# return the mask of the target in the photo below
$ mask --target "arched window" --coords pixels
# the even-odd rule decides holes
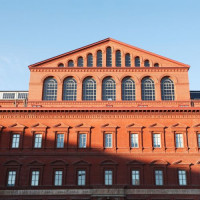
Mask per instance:
[[[96,62],[97,66],[98,67],[102,67],[102,52],[103,51],[99,50],[97,52],[97,64]]]
[[[137,55],[137,57],[135,57],[135,67],[140,67],[140,59]]]
[[[68,67],[74,67],[74,63],[73,60],[69,60],[68,63]]]
[[[102,99],[105,100],[116,100],[116,86],[115,81],[110,77],[108,77],[103,80],[102,93]]]
[[[122,82],[122,100],[135,100],[135,82],[129,77],[125,78],[124,78]]]
[[[121,67],[121,52],[122,51],[118,50],[116,52],[116,67]]]
[[[93,55],[91,53],[87,55],[87,67],[93,67]]]
[[[151,78],[147,77],[143,79],[142,82],[142,100],[155,100],[155,87],[154,82]]]
[[[107,67],[111,67],[112,65],[112,54],[111,47],[107,47],[106,52],[106,65]]]
[[[52,77],[47,78],[44,82],[43,89],[43,100],[56,100],[57,98],[57,81]]]
[[[144,63],[145,68],[146,67],[150,67],[150,65],[149,60],[145,60]]]
[[[92,78],[86,78],[83,82],[83,100],[96,100],[96,81]]]
[[[159,67],[159,63],[155,63],[154,66],[155,67]]]
[[[65,64],[61,63],[57,66],[60,67],[64,67],[64,65]]]
[[[161,92],[162,100],[175,100],[174,84],[172,80],[170,78],[166,77],[162,79],[161,82]]]
[[[130,67],[131,66],[131,62],[130,55],[128,52],[125,56],[125,65],[126,67]]]
[[[83,67],[83,57],[78,57],[78,67]]]
[[[76,100],[77,92],[77,83],[75,79],[70,77],[71,78],[66,78],[63,83],[63,100],[74,101]]]

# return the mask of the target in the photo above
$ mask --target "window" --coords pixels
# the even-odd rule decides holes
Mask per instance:
[[[34,140],[35,138],[34,143],[34,148],[41,148],[42,146],[42,134],[35,134],[35,137]]]
[[[174,89],[174,84],[172,80],[170,78],[166,77],[162,79],[161,82],[161,92],[162,100],[175,100]]]
[[[83,82],[83,100],[96,100],[96,81],[94,79],[90,78],[86,78]]]
[[[145,68],[146,67],[150,67],[150,65],[149,60],[145,60],[144,63]]]
[[[140,171],[138,170],[132,170],[132,185],[140,185]]]
[[[130,100],[135,100],[135,82],[129,77],[125,78],[124,78],[122,82],[122,100],[127,100],[132,101]]]
[[[55,136],[57,136],[56,140],[57,142],[56,147],[59,148],[63,148],[64,146],[64,134],[58,134]]]
[[[183,148],[183,134],[176,134],[176,148]]]
[[[78,185],[81,186],[86,185],[86,171],[84,170],[79,170],[78,173]]]
[[[92,54],[88,54],[87,57],[87,67],[92,67],[93,65],[93,55]]]
[[[32,171],[31,184],[31,186],[38,186],[39,184],[39,176],[40,172],[38,171]]]
[[[125,53],[125,65],[126,67],[130,67],[131,66],[131,62],[130,55],[128,52],[126,55]]]
[[[147,77],[143,79],[142,82],[142,100],[155,100],[155,87],[154,82],[151,78]]]
[[[102,67],[102,52],[103,51],[99,50],[97,52],[97,67]]]
[[[105,185],[112,185],[113,183],[113,179],[112,181],[113,177],[113,173],[112,170],[105,170],[105,179],[104,177],[105,181]]]
[[[64,67],[64,65],[65,64],[61,63],[57,66],[60,67]]]
[[[16,180],[16,171],[9,171],[8,174],[8,179],[7,186],[15,186]]]
[[[121,67],[121,52],[122,51],[118,50],[116,52],[116,67]]]
[[[78,67],[83,67],[83,57],[79,57],[78,60]]]
[[[161,146],[160,134],[153,134],[153,147],[156,148],[160,148]]]
[[[198,134],[197,136],[198,144],[199,149],[200,147],[200,134]]]
[[[86,134],[79,134],[79,148],[86,148]]]
[[[43,100],[56,100],[57,98],[57,82],[54,78],[50,77],[51,78],[47,78],[44,82],[43,93]]]
[[[138,140],[138,134],[131,134],[131,148],[138,148],[139,147]]]
[[[73,60],[69,60],[68,63],[68,67],[74,67],[74,63]]]
[[[73,78],[68,78],[64,80],[63,87],[63,100],[72,101],[76,101],[77,93],[77,83],[75,79]]]
[[[187,185],[187,181],[186,172],[185,170],[178,170],[178,173],[179,185]]]
[[[116,100],[116,86],[115,81],[110,77],[108,77],[104,79],[103,82],[102,92],[103,96],[103,100]]]
[[[112,134],[105,134],[105,148],[112,148]]]
[[[155,185],[163,185],[163,171],[161,170],[155,170]]]
[[[107,47],[106,52],[106,65],[107,67],[111,67],[112,65],[112,52],[111,47]]]
[[[63,171],[55,171],[54,178],[54,185],[57,186],[61,186],[62,184],[63,175]]]
[[[159,65],[160,64],[156,63],[155,62],[154,67],[159,67]]]
[[[12,148],[19,148],[20,138],[20,134],[13,134],[12,139]]]
[[[137,55],[137,57],[135,57],[135,67],[140,67],[140,59]]]

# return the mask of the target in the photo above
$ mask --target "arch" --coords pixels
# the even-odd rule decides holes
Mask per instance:
[[[87,67],[93,67],[93,56],[90,52],[87,56]]]
[[[59,63],[58,66],[59,67],[64,67],[64,64],[63,63]]]
[[[72,77],[67,77],[69,78],[64,79],[63,84],[63,100],[72,101],[76,101],[77,97],[77,84],[76,80]]]
[[[135,84],[134,80],[130,77],[125,77],[122,81],[122,100],[126,101],[126,100],[130,101],[130,100],[134,101],[135,99]]]
[[[155,85],[153,80],[149,77],[146,77],[142,79],[142,100],[151,100],[149,101],[155,100]]]
[[[169,77],[165,77],[161,79],[161,99],[164,100],[175,100],[175,94],[174,87],[174,83]]]
[[[118,163],[112,160],[105,160],[101,162],[100,165],[118,165]]]
[[[140,58],[141,57],[137,56],[135,58],[135,67],[140,67]]]
[[[129,53],[126,53],[125,56],[125,66],[127,67],[131,67],[131,58]]]
[[[45,79],[43,83],[43,100],[56,100],[57,98],[57,82],[55,78],[53,77],[49,77]]]
[[[21,163],[15,160],[10,160],[6,162],[2,165],[14,166],[23,165]]]
[[[105,100],[116,100],[116,84],[112,77],[107,77],[103,79],[102,86],[102,99]]]
[[[154,67],[159,67],[159,63],[154,63]]]
[[[73,60],[69,60],[68,63],[68,67],[74,67],[74,61]]]
[[[148,59],[147,58],[144,62],[144,67],[150,67],[150,63]]]
[[[81,56],[79,56],[77,60],[77,66],[79,67],[83,67],[84,63],[83,61],[83,57]]]
[[[96,66],[98,67],[102,67],[102,52],[103,51],[99,50],[97,52],[97,56],[96,63],[97,61]]]
[[[110,46],[106,48],[106,67],[112,67],[112,50]]]
[[[115,53],[115,63],[116,67],[121,67],[121,51],[119,50],[118,49]]]
[[[88,77],[84,79],[83,82],[83,88],[82,99],[85,100],[95,101],[96,99],[96,82],[92,77]]]

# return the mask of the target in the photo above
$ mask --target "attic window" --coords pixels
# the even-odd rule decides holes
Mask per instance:
[[[61,63],[57,66],[60,67],[64,67],[64,65],[65,64]]]
[[[83,57],[79,57],[78,60],[78,67],[83,67]]]
[[[144,63],[145,68],[146,67],[150,67],[150,65],[149,60],[145,60]]]
[[[73,60],[69,60],[68,63],[68,67],[74,67],[74,63]]]
[[[156,63],[155,62],[154,67],[159,67],[159,65],[160,64]]]

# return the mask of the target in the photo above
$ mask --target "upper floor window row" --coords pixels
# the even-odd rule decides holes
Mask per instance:
[[[121,81],[122,101],[132,101],[136,100],[136,92],[135,81],[130,77],[126,77]],[[62,100],[73,101],[77,101],[77,82],[73,77],[69,77],[64,80],[63,85]],[[96,81],[92,77],[88,77],[83,80],[82,87],[82,100],[92,101],[96,101],[96,92],[97,88]],[[102,82],[102,100],[112,101],[116,101],[116,84],[115,80],[111,77],[105,77]],[[155,100],[155,84],[153,80],[149,77],[142,78],[141,87],[142,100],[153,101]],[[57,100],[57,82],[55,78],[49,77],[44,81],[43,90],[43,100]],[[172,80],[168,77],[164,77],[161,81],[161,100],[175,100],[175,95],[174,84]]]
[[[142,66],[146,67],[150,67],[151,66],[150,62],[151,63],[148,59],[146,59],[142,62],[141,58],[138,56],[137,56],[132,59],[130,53],[127,53],[125,54],[123,64],[122,61],[122,55],[121,50],[116,50],[114,53],[114,57],[113,54],[111,47],[107,47],[106,49],[105,58],[105,63],[106,67],[113,67],[111,66],[120,67],[122,66],[129,67],[133,66],[138,67]],[[92,66],[102,67],[103,65],[103,55],[102,50],[98,50],[94,56],[92,53],[87,54],[85,62],[87,67],[94,67]],[[83,67],[84,65],[84,58],[81,56],[79,56],[76,61],[76,66],[79,67]],[[69,67],[74,67],[75,65],[75,61],[73,60],[68,60],[67,65]],[[159,63],[153,63],[152,66],[155,67],[159,67]],[[59,62],[58,67],[64,67],[64,64]],[[95,56],[96,62],[93,62],[94,58]],[[115,57],[115,60],[112,59]]]

